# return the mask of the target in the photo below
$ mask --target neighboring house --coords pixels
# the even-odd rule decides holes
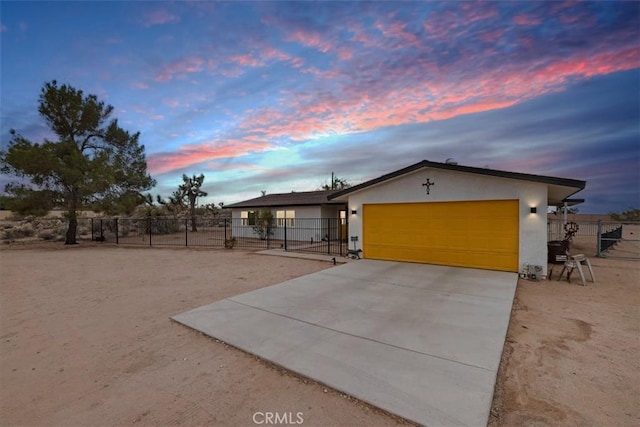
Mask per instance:
[[[260,211],[269,210],[275,220],[270,229],[271,233],[269,237],[272,239],[283,240],[286,232],[288,241],[318,242],[324,240],[346,239],[346,203],[339,201],[330,201],[327,197],[338,192],[335,190],[324,191],[296,192],[275,194],[271,194],[224,206],[232,210],[233,232],[234,236],[246,238],[251,237],[260,237],[255,229],[256,219]]]
[[[357,239],[358,248],[362,249],[364,258],[415,262],[509,271],[521,271],[525,265],[541,266],[543,275],[547,275],[547,207],[582,201],[568,198],[586,187],[585,181],[519,173],[424,161],[329,195],[329,201],[347,203],[350,241]]]

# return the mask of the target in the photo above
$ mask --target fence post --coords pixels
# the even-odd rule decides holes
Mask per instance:
[[[149,232],[149,246],[153,245],[152,244],[152,234],[151,221],[151,217],[150,215],[147,219],[147,223]]]
[[[94,218],[91,218],[91,240],[93,241],[95,240],[94,235]]]
[[[597,225],[597,252],[596,256],[601,258],[601,248],[602,220],[598,220]]]
[[[103,220],[101,217],[100,222],[100,241],[103,242],[104,242],[103,224]]]
[[[329,218],[327,218],[327,254],[331,255],[331,219]]]
[[[118,218],[115,218],[115,228],[116,244],[119,244],[119,231],[118,222]]]
[[[227,218],[224,218],[224,236],[225,244],[226,246],[226,241],[228,240],[227,233]]]
[[[272,225],[271,221],[273,220],[267,220],[266,236],[267,244],[267,249],[270,249],[270,236],[272,229]]]
[[[188,246],[188,228],[189,224],[188,223],[189,219],[187,218],[185,218],[185,247]]]
[[[284,224],[284,250],[286,251],[288,250],[287,237],[287,222],[285,217]]]

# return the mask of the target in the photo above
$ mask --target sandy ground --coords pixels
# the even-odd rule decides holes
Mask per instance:
[[[572,276],[571,283],[556,280],[535,282],[524,280],[519,281],[513,310],[495,392],[490,426],[640,426],[640,253],[639,242],[626,241],[609,252],[612,258],[590,258],[597,281],[583,287],[577,273]],[[578,240],[572,249],[572,253],[589,253],[592,243],[590,239]],[[617,256],[624,257],[634,256],[636,259],[613,259]]]
[[[296,376],[169,320],[170,316],[217,300],[330,267],[326,262],[267,256],[233,250],[169,249],[77,246],[64,247],[57,244],[44,249],[0,250],[1,283],[0,420],[1,425],[208,425],[253,426],[252,416],[257,412],[289,413],[294,422],[300,412],[305,425],[394,425],[398,421],[384,413],[317,384]],[[260,413],[255,420],[265,421]]]
[[[58,244],[3,247],[0,259],[0,425],[216,425],[253,426],[254,413],[276,412],[289,415],[294,422],[299,411],[306,426],[385,426],[404,422],[383,412],[202,335],[169,320],[171,315],[238,294],[332,266],[326,262],[267,256],[235,250],[168,248],[131,248],[85,243],[70,248]],[[638,261],[592,258],[598,283],[583,287],[574,283],[520,281],[492,409],[491,426],[636,425],[640,422],[640,357],[639,340],[640,266]]]

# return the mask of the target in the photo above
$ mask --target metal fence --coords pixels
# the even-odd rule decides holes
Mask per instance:
[[[638,235],[640,232],[640,221],[604,222],[598,220],[597,227],[597,257],[603,257],[629,259],[640,259],[640,240]]]
[[[347,254],[347,224],[338,218],[300,219],[274,219],[267,221],[232,218],[197,217],[193,220],[189,218],[155,217],[143,218],[116,218],[112,219],[96,218],[92,220],[92,240],[111,242],[124,245],[172,246],[234,247],[252,249],[279,249],[327,254],[343,255]]]
[[[557,240],[563,240],[565,236],[565,222],[561,219],[548,219],[548,241]],[[581,221],[576,223],[578,226],[578,230],[575,236],[598,236],[598,221]]]
[[[640,234],[640,222],[636,221],[579,221],[572,224],[577,224],[577,231],[574,237],[593,237],[594,247],[597,256],[601,257],[622,258],[636,259],[640,258],[640,240],[638,235]],[[565,223],[559,219],[548,219],[548,241],[564,240],[566,233]]]

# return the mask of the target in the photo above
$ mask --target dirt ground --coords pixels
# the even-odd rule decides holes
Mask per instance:
[[[583,287],[577,273],[572,275],[571,282],[553,280],[536,282],[524,280],[519,281],[496,387],[489,426],[640,426],[640,257],[639,241],[621,243],[609,253],[613,256],[636,257],[636,259],[590,258],[597,281]],[[592,239],[578,239],[571,252],[590,254],[592,250]],[[638,232],[628,236],[637,238]]]
[[[326,262],[267,256],[238,250],[175,248],[129,248],[87,243],[68,248],[58,244],[3,247],[0,256],[0,425],[214,425],[253,426],[267,411],[288,414],[293,422],[300,411],[304,426],[393,426],[403,421],[342,394],[288,372],[169,320],[169,316],[231,296],[332,266]],[[592,258],[598,282],[585,288],[574,283],[520,281],[492,411],[491,426],[588,425],[637,425],[639,421],[640,385],[639,313],[640,293],[640,262]]]

